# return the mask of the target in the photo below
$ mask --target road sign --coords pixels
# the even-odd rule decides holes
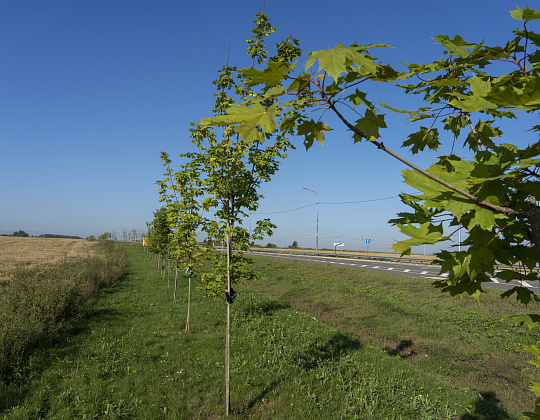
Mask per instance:
[[[371,240],[372,239],[368,238],[366,240],[366,244],[370,244]]]
[[[342,247],[344,246],[344,243],[334,243],[334,247],[339,247],[337,246]]]

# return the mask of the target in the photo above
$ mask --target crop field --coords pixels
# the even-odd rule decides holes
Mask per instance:
[[[18,267],[33,267],[45,263],[53,263],[61,260],[66,257],[85,256],[91,254],[92,242],[82,239],[40,238],[0,236],[0,282],[4,282],[9,280],[9,273],[14,269]]]

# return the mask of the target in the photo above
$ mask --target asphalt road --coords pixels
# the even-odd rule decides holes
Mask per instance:
[[[440,267],[435,265],[425,264],[419,264],[362,259],[342,258],[331,257],[325,256],[284,254],[265,252],[258,252],[254,251],[251,254],[269,257],[309,262],[319,264],[339,266],[370,271],[389,272],[400,275],[418,278],[424,278],[428,280],[444,280],[447,276],[439,276]],[[495,288],[503,290],[507,290],[520,285],[528,288],[536,294],[540,294],[540,281],[513,281],[508,283],[500,280],[495,277],[492,282],[488,282],[482,283],[483,286]]]

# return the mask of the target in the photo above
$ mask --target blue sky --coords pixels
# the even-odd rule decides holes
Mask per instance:
[[[0,212],[0,234],[22,229],[32,235],[47,233],[85,236],[124,229],[143,229],[160,205],[156,182],[164,172],[158,156],[163,149],[173,158],[191,149],[188,124],[211,115],[216,71],[226,63],[230,35],[232,64],[242,68],[250,64],[245,50],[256,13],[262,10],[263,1],[199,2],[165,1],[45,1],[0,2]],[[366,143],[353,145],[350,135],[336,123],[323,148],[318,145],[306,152],[300,139],[292,139],[298,148],[291,152],[272,182],[263,186],[264,199],[252,223],[259,217],[269,217],[279,226],[273,238],[264,240],[287,246],[295,240],[302,246],[315,246],[315,205],[289,212],[282,211],[315,203],[316,196],[302,187],[317,191],[320,200],[319,247],[331,246],[337,238],[349,249],[366,248],[365,239],[370,237],[372,250],[386,250],[401,234],[386,222],[405,208],[396,196],[408,187],[401,182],[402,165]],[[431,38],[440,34],[459,35],[473,43],[484,39],[491,44],[506,42],[518,24],[507,12],[516,8],[515,1],[369,1],[324,1],[267,0],[265,10],[277,32],[270,39],[270,46],[289,35],[299,38],[304,52],[332,47],[338,43],[386,43],[394,49],[377,51],[376,56],[399,67],[398,61],[423,62],[440,58],[442,51]],[[395,151],[412,130],[403,118],[391,116],[381,139]],[[371,99],[404,107],[414,103],[397,89],[378,89]],[[520,122],[504,131],[526,143],[533,137],[525,131],[529,126]],[[412,158],[424,168],[436,159],[436,154]],[[352,204],[322,204],[363,200],[367,202]]]

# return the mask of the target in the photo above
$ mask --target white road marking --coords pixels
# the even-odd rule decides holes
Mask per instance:
[[[387,270],[392,271],[390,270],[394,270],[394,268],[390,267],[391,268],[387,268]]]
[[[523,285],[527,287],[532,287],[532,285],[525,281],[521,281],[522,285]]]
[[[406,269],[404,270],[402,271],[404,272],[410,272],[410,269]]]
[[[374,266],[371,268],[380,268],[380,266]]]
[[[423,275],[428,274],[428,271],[423,271],[419,274]]]

